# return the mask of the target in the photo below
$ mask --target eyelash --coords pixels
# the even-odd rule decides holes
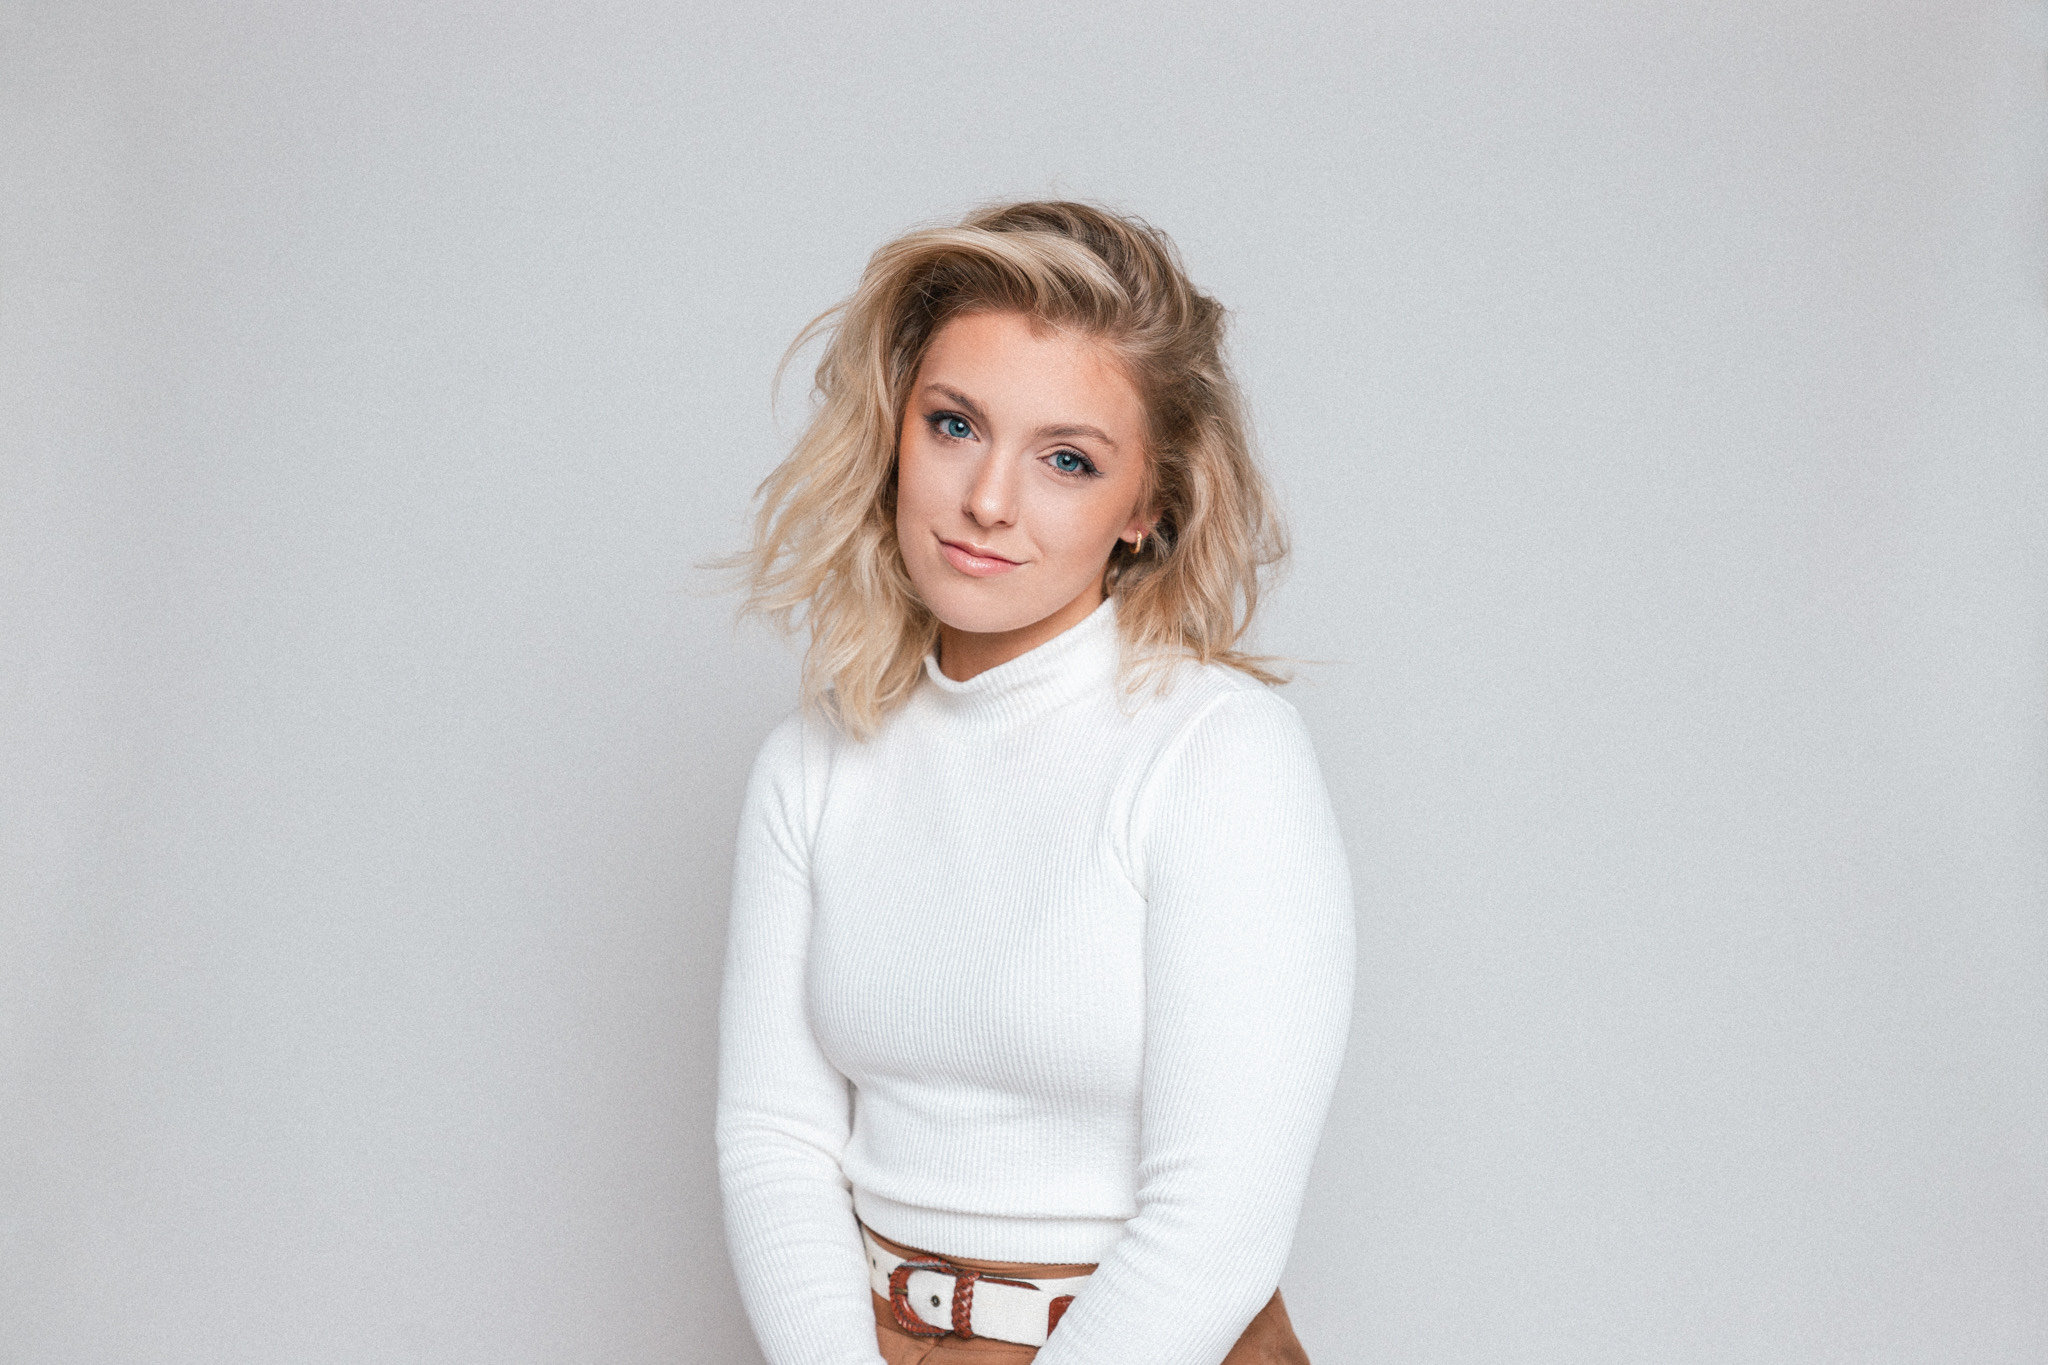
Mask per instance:
[[[1100,471],[1092,460],[1080,451],[1068,447],[1053,452],[1047,459],[1054,459],[1067,454],[1080,461],[1081,467],[1073,470],[1059,469],[1057,465],[1053,466],[1055,472],[1069,478],[1091,478],[1100,477]],[[932,413],[926,420],[928,425],[941,440],[954,441],[968,439],[953,435],[944,429],[947,423],[956,421],[971,428],[971,424],[960,414],[948,411]]]
[[[1054,452],[1048,459],[1056,459],[1063,455],[1070,455],[1081,461],[1081,468],[1073,470],[1063,470],[1054,465],[1055,472],[1068,477],[1083,478],[1093,478],[1100,477],[1100,471],[1091,460],[1080,452],[1068,447]]]

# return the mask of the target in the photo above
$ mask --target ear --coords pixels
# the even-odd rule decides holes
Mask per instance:
[[[1158,460],[1147,439],[1142,476],[1134,509],[1126,524],[1119,532],[1119,538],[1129,544],[1142,544],[1142,538],[1149,537],[1161,516]]]
[[[1150,535],[1159,518],[1159,509],[1152,505],[1140,505],[1119,533],[1119,539],[1129,543],[1136,543],[1143,537]]]

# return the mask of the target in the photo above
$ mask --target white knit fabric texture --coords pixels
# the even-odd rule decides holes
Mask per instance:
[[[1102,1263],[1038,1357],[1040,1365],[1214,1365],[1275,1289],[1347,1035],[1353,974],[1353,911],[1346,863],[1319,769],[1295,711],[1264,686],[1224,667],[1180,665],[1165,694],[1121,692],[1112,603],[1051,642],[961,684],[928,667],[928,679],[870,740],[853,743],[824,721],[792,716],[765,742],[749,785],[740,832],[722,1011],[718,1141],[729,1245],[745,1305],[771,1365],[875,1365],[879,1358],[856,1216],[898,1243],[981,1260]]]

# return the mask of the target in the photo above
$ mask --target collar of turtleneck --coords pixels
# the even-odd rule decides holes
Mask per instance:
[[[964,717],[1019,720],[1040,713],[1090,691],[1114,686],[1119,660],[1119,640],[1114,599],[1106,599],[1089,616],[1052,639],[1008,661],[961,682],[945,677],[932,653],[923,660],[931,687],[926,694],[942,711]]]

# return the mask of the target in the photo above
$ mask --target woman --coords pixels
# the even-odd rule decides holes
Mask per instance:
[[[769,736],[751,778],[740,835],[722,1017],[718,1139],[729,1245],[746,1308],[772,1365],[1008,1365],[1305,1362],[1275,1290],[1348,1027],[1353,945],[1348,877],[1336,827],[1304,730],[1258,661],[1236,649],[1279,543],[1221,351],[1222,309],[1191,286],[1163,234],[1083,204],[1020,202],[883,246],[837,317],[817,377],[822,403],[790,458],[762,485],[749,607],[807,626],[806,707]]]

